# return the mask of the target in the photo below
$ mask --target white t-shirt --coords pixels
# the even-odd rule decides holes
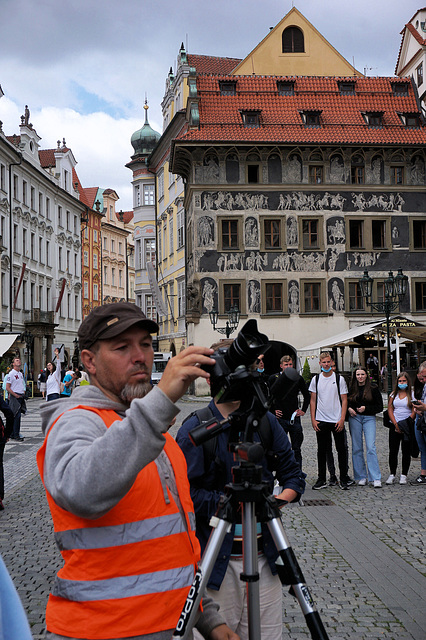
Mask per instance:
[[[20,395],[24,395],[26,387],[23,375],[20,371],[15,371],[13,368],[7,375],[6,384],[9,383],[12,392]]]
[[[317,394],[317,406],[315,420],[333,423],[337,423],[341,418],[342,410],[338,392],[335,373],[333,372],[331,376],[327,377],[320,373],[318,381],[318,388],[317,390],[315,375],[312,379],[309,387],[309,391]],[[348,393],[347,384],[341,375],[339,381],[340,391],[340,395]]]
[[[395,419],[398,422],[407,418],[411,415],[412,410],[408,406],[408,400],[405,395],[401,400],[398,394],[395,399],[392,392],[391,396],[393,399],[393,408]],[[415,399],[414,393],[412,391],[412,400]]]

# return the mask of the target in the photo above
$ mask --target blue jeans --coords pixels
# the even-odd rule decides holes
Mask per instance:
[[[421,469],[426,471],[426,433],[420,431],[417,427],[417,423],[419,419],[417,417],[415,428],[415,435],[418,445],[421,456]]]
[[[367,476],[369,481],[381,480],[381,475],[378,462],[375,443],[376,433],[376,421],[375,416],[371,416],[356,414],[358,415],[349,417],[349,425],[352,442],[352,458],[355,481],[367,478]],[[363,447],[363,433],[365,439],[367,466],[365,461]]]

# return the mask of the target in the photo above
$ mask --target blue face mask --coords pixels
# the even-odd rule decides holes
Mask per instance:
[[[323,367],[321,367],[322,372],[327,373],[331,371],[332,371],[332,367],[330,367],[327,369],[326,369]]]
[[[263,372],[264,370],[264,368],[260,369],[258,366],[257,371],[259,372]]]
[[[408,384],[404,383],[405,384],[400,384],[399,382],[398,387],[399,389],[403,390],[407,388],[408,386]]]

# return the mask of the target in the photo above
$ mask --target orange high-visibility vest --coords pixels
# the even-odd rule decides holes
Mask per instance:
[[[177,488],[186,519],[186,527],[176,503],[169,490],[167,504],[155,461],[151,462],[140,472],[128,493],[105,515],[94,520],[79,517],[59,507],[46,489],[46,493],[53,520],[56,542],[66,563],[58,573],[46,609],[46,627],[48,631],[66,636],[99,640],[148,634],[175,628],[193,579],[201,549],[195,534],[195,518],[190,493],[185,459],[179,447],[170,435],[166,434],[165,451],[173,467]],[[74,408],[93,411],[103,419],[107,428],[121,417],[113,411],[79,406]],[[37,462],[42,481],[48,433],[37,455]]]

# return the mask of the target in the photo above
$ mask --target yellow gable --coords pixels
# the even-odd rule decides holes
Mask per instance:
[[[232,75],[312,76],[362,76],[363,74],[358,71],[350,64],[334,48],[296,8],[292,8],[288,14],[269,33],[233,71]]]

